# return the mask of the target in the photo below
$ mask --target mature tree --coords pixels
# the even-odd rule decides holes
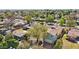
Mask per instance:
[[[62,15],[62,17],[59,21],[59,23],[62,27],[65,23],[65,19]]]
[[[6,41],[12,38],[14,38],[12,35],[12,33],[8,33],[5,35],[5,39]]]
[[[13,38],[8,40],[7,39],[8,47],[9,49],[10,47],[13,48],[17,48],[19,43],[19,41]]]
[[[8,45],[6,41],[3,41],[2,43],[2,47],[3,49],[7,49],[8,47]]]
[[[31,18],[33,18],[29,15],[28,15],[23,18],[27,21],[28,25],[32,20]]]
[[[74,27],[76,25],[76,21],[74,20],[67,20],[67,23],[66,23],[68,27]]]
[[[1,33],[0,36],[0,41],[2,41],[4,37]]]
[[[4,36],[0,34],[0,48],[4,49],[12,47],[13,48],[17,48],[18,44],[19,44],[18,40],[15,39],[9,34],[5,36],[5,40],[3,40],[3,38]]]
[[[37,40],[37,44],[40,40],[40,38],[44,39],[46,37],[47,31],[47,27],[44,25],[38,23],[36,24],[32,27],[32,28],[28,30],[28,32],[31,36],[36,38]]]
[[[9,18],[13,17],[14,14],[12,12],[8,11],[5,12],[5,17]]]
[[[47,18],[47,21],[51,22],[54,21],[54,15],[50,15],[50,13]]]
[[[4,37],[4,36],[0,34],[0,49],[4,49],[8,48],[7,42],[4,40],[3,41]]]
[[[76,21],[73,17],[69,16],[67,16],[66,25],[66,26],[70,27],[74,27],[76,25]]]
[[[0,21],[5,18],[5,14],[0,14]]]
[[[19,41],[15,39],[12,35],[12,33],[8,33],[5,37],[5,41],[7,42],[8,46],[8,48],[12,47],[13,48],[17,48],[17,47],[19,43]]]

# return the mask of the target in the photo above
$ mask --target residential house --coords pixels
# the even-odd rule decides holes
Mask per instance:
[[[70,41],[76,43],[78,43],[79,41],[79,29],[72,29],[68,32],[69,40]]]
[[[24,35],[26,35],[27,31],[26,31],[22,29],[16,29],[18,30],[14,30],[12,33],[15,39],[16,38],[17,40],[21,40],[24,39]]]
[[[51,35],[53,34],[48,33],[47,37],[45,39],[43,44],[44,48],[53,48],[54,45],[57,40],[57,36],[55,35]]]
[[[55,44],[58,38],[60,37],[62,36],[60,36],[62,32],[62,28],[60,27],[53,27],[49,29],[48,30],[48,34],[44,41],[44,48],[53,48],[53,47]]]
[[[13,23],[14,28],[21,28],[27,23],[23,20],[21,19],[16,19],[13,21],[14,25]]]

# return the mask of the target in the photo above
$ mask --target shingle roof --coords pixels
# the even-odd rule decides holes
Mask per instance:
[[[72,29],[68,32],[68,36],[75,37],[79,36],[79,30],[77,29]]]
[[[61,34],[62,30],[62,28],[61,27],[57,27],[52,29],[50,29],[52,28],[48,29],[48,33],[52,34],[53,35],[57,35]]]
[[[21,37],[26,34],[27,31],[20,29],[13,31],[13,35],[20,37]]]

